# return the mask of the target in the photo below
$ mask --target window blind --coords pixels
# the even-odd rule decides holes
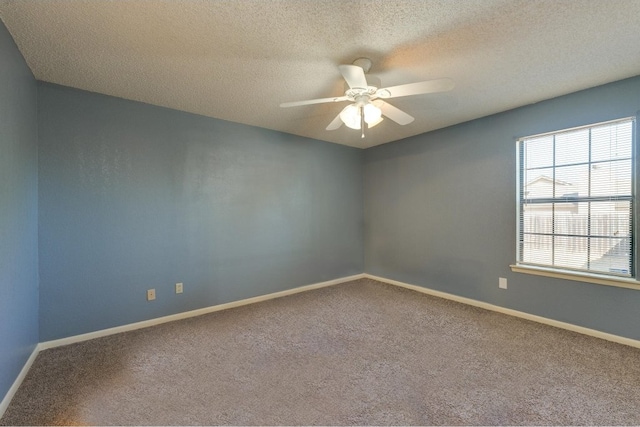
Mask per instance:
[[[519,139],[519,173],[518,264],[532,265],[626,277],[633,276],[634,149],[633,145],[635,119],[630,118]]]

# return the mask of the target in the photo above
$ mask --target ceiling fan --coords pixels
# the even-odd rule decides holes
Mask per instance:
[[[414,121],[414,117],[386,102],[385,99],[407,96],[449,91],[454,88],[454,82],[450,79],[445,78],[381,88],[379,79],[365,74],[369,71],[372,63],[368,58],[358,58],[350,65],[339,65],[338,68],[348,86],[344,96],[281,103],[279,107],[290,107],[324,103],[350,101],[351,103],[344,108],[327,127],[326,130],[337,130],[343,123],[348,127],[353,129],[362,130],[362,138],[364,138],[365,123],[367,128],[371,128],[380,123],[384,116],[401,125],[406,125]]]

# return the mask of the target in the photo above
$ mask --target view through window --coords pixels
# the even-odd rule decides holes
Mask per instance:
[[[633,155],[634,119],[630,118],[547,134],[519,139],[519,227],[518,264],[533,265],[627,277],[633,276],[633,196],[634,180]]]

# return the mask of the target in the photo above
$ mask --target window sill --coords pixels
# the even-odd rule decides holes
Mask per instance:
[[[511,270],[514,272],[535,275],[578,281],[602,285],[621,287],[631,289],[640,290],[640,281],[630,278],[618,278],[593,274],[564,271],[541,267],[518,265],[510,265]]]

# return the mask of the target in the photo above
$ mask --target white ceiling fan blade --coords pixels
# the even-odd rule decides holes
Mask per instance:
[[[414,117],[411,116],[398,108],[379,99],[373,102],[373,104],[380,108],[383,115],[401,125],[406,125],[414,121]]]
[[[348,97],[344,96],[339,97],[325,98],[316,99],[301,101],[297,101],[281,103],[280,106],[284,108],[289,107],[308,105],[322,103],[339,102],[348,100]]]
[[[335,130],[339,128],[342,124],[342,121],[340,117],[340,114],[338,114],[333,120],[326,128],[326,130]]]
[[[338,67],[342,75],[351,89],[358,88],[367,88],[368,86],[364,71],[361,67],[354,65],[339,65]]]
[[[451,79],[445,78],[443,79],[438,79],[389,87],[380,89],[375,93],[381,98],[390,98],[422,94],[442,92],[448,91],[454,88],[455,84]]]

